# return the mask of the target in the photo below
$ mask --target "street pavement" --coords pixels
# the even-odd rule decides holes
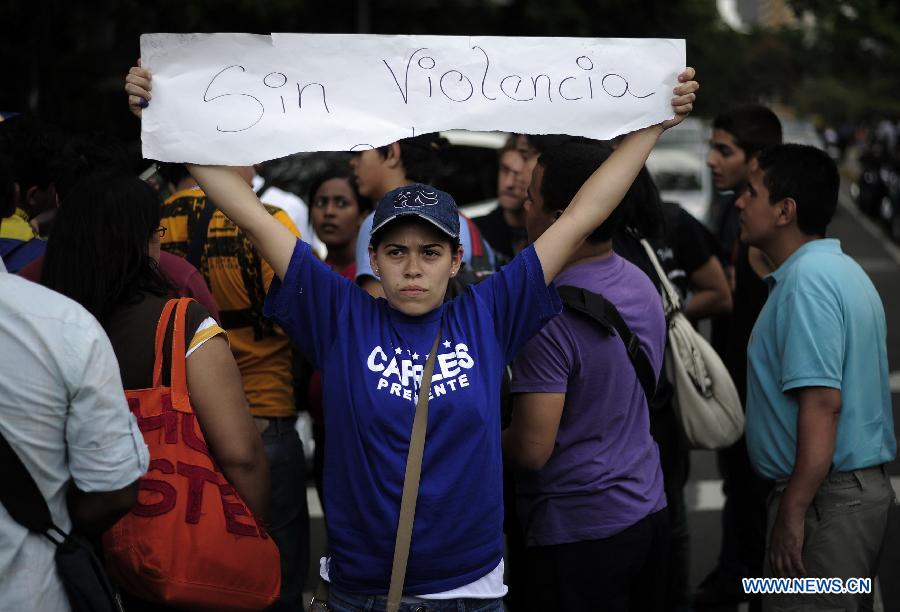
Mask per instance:
[[[898,411],[900,397],[900,248],[889,241],[878,226],[858,212],[848,195],[849,185],[843,184],[840,203],[828,236],[840,239],[844,252],[856,259],[871,277],[883,300],[887,319],[889,365],[894,383],[892,398],[895,424],[900,422]],[[691,583],[695,587],[716,564],[721,536],[721,482],[716,466],[714,453],[709,451],[693,451],[691,459],[691,477],[687,490],[691,544]],[[896,505],[892,511],[879,580],[885,611],[900,611],[900,509]],[[315,588],[318,572],[318,560],[325,548],[324,522],[315,489],[310,485],[309,494],[312,536],[310,574],[306,587],[309,592]],[[900,495],[900,462],[896,461],[887,466],[896,490]],[[736,606],[703,609],[712,612],[746,612],[747,604]]]

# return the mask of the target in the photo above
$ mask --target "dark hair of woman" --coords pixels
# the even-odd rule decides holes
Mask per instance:
[[[160,206],[153,189],[134,175],[122,172],[101,172],[82,179],[61,204],[46,250],[41,280],[44,285],[80,303],[101,322],[120,305],[139,302],[145,292],[164,297],[171,290],[149,252],[149,240],[160,224]]]
[[[349,164],[337,165],[339,164],[331,164],[321,172],[315,176],[310,184],[307,203],[311,209],[315,204],[315,196],[319,189],[326,181],[337,178],[346,180],[352,189],[361,213],[370,211],[373,207],[373,203],[370,199],[360,195],[356,178]]]
[[[449,141],[438,133],[428,133],[396,141],[400,148],[400,155],[407,179],[416,182],[430,184],[434,181],[440,167],[441,160],[440,155],[449,145]],[[389,145],[377,148],[382,157],[387,157]]]
[[[640,171],[634,182],[624,198],[620,206],[625,212],[622,222],[625,227],[636,230],[643,237],[650,239],[663,237],[666,230],[661,198],[657,186],[645,165]]]

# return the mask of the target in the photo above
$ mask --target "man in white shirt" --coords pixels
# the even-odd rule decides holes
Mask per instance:
[[[116,358],[108,339],[98,322],[77,303],[48,289],[8,273],[0,261],[0,431],[22,461],[47,502],[55,525],[68,532],[74,529],[83,534],[100,534],[128,511],[137,499],[138,479],[146,471],[150,457],[134,417],[128,410]],[[68,611],[70,606],[54,565],[55,545],[42,535],[34,534],[13,520],[0,504],[0,611]]]

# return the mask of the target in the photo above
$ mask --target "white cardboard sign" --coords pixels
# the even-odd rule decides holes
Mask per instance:
[[[606,139],[671,118],[671,100],[679,72],[685,67],[685,41],[680,39],[619,39],[303,34],[227,34],[146,34],[141,36],[142,63],[153,73],[152,101],[142,117],[143,156],[162,161],[239,165],[255,163],[301,151],[356,150],[384,145],[409,136],[450,129],[491,130],[537,134],[560,133]]]

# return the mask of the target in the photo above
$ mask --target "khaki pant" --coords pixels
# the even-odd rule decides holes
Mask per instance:
[[[890,508],[895,499],[888,475],[882,465],[871,468],[830,474],[820,487],[806,514],[802,560],[809,578],[872,578],[874,593],[874,578],[877,574]],[[763,596],[763,612],[785,612],[818,611],[824,612],[869,611],[873,610],[873,594],[831,593],[827,594],[771,594]],[[786,483],[779,482],[768,501],[767,544],[764,571],[766,577],[773,576],[768,561],[768,544]]]

